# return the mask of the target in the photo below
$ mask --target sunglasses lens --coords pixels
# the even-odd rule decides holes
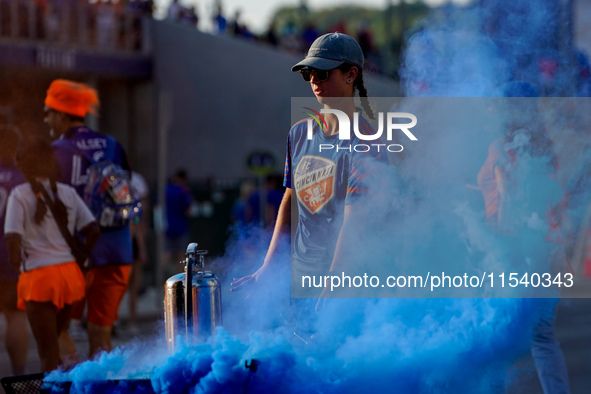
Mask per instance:
[[[307,69],[305,69],[300,71],[305,82],[310,82],[311,78],[312,71]]]
[[[315,75],[318,80],[321,81],[325,81],[327,80],[329,76],[330,70],[305,69],[304,70],[300,70],[300,72],[303,78],[306,82],[310,82],[312,78],[312,75]]]
[[[326,70],[316,70],[316,75],[320,81],[326,81],[328,78],[329,72]]]

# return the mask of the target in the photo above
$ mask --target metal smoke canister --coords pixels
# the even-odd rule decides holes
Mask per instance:
[[[208,251],[197,249],[197,243],[190,243],[187,248],[185,262],[185,272],[170,277],[165,283],[164,296],[164,315],[167,346],[170,352],[175,352],[179,335],[188,342],[193,338],[203,340],[214,333],[216,327],[221,326],[222,322],[221,305],[221,288],[220,281],[212,272],[204,270],[204,256]],[[185,286],[188,282],[191,286]]]

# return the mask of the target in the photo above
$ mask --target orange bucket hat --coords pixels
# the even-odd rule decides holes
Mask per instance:
[[[84,118],[89,111],[93,114],[97,114],[97,110],[99,103],[98,95],[96,90],[84,84],[62,79],[58,79],[53,81],[47,91],[47,95],[45,101],[45,105],[57,111]]]

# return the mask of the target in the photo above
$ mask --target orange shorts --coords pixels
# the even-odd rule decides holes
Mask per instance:
[[[80,269],[76,262],[68,262],[66,263],[52,265],[35,269],[20,274],[17,291],[19,309],[25,310],[25,302],[29,301],[42,302],[52,302],[59,311],[66,305],[70,305],[84,297],[84,278]]]
[[[118,311],[119,305],[127,289],[131,269],[131,265],[109,265],[92,268],[87,272],[85,277],[86,283],[87,321],[100,326],[112,326],[118,318]],[[80,318],[83,308],[76,308],[72,315],[73,318]]]

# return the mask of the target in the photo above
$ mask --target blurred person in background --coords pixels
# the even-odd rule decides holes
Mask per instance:
[[[13,375],[24,375],[27,356],[29,335],[28,336],[27,318],[25,312],[17,308],[17,284],[20,272],[12,266],[9,261],[4,234],[4,229],[7,199],[12,189],[26,181],[16,166],[16,155],[19,139],[19,135],[13,126],[4,125],[0,127],[0,176],[0,311],[4,313],[6,323],[5,346],[11,361]]]
[[[103,0],[97,2],[95,6],[95,13],[97,37],[97,43],[99,47],[114,49],[117,45],[117,36],[119,19],[121,15],[121,11],[120,4],[109,0]]]
[[[166,20],[169,21],[174,22],[178,22],[180,21],[182,16],[185,11],[185,9],[179,2],[179,0],[172,0],[172,1],[169,6],[167,12]]]
[[[311,22],[307,22],[301,34],[301,40],[304,48],[309,48],[312,44],[318,37],[319,35],[318,30],[315,25]]]
[[[18,286],[18,308],[26,311],[29,323],[36,341],[42,371],[47,372],[57,368],[61,365],[58,337],[65,328],[74,302],[84,298],[84,278],[72,252],[58,225],[60,220],[67,224],[67,229],[71,235],[75,231],[85,238],[84,242],[87,249],[91,251],[99,236],[99,229],[94,217],[73,187],[57,182],[59,168],[52,148],[47,141],[39,138],[29,140],[24,149],[19,151],[18,166],[26,179],[26,183],[15,187],[9,196],[5,226],[7,248],[11,265],[21,270]]]
[[[80,196],[84,195],[89,167],[99,161],[108,159],[130,175],[131,171],[125,150],[113,137],[94,131],[84,124],[87,113],[97,114],[99,103],[98,92],[84,84],[59,78],[50,84],[45,101],[45,123],[49,126],[51,136],[57,139],[52,143],[60,166],[60,180],[74,187]],[[101,227],[101,233],[90,259],[90,268],[85,276],[89,348],[90,357],[101,351],[110,351],[112,347],[111,343],[112,327],[118,316],[119,305],[127,289],[132,265],[134,260],[130,224],[117,227]],[[81,319],[84,303],[76,305],[71,318]]]
[[[46,39],[50,41],[57,42],[60,38],[62,28],[60,28],[60,20],[62,20],[62,13],[59,7],[59,0],[47,0],[47,3],[43,10],[44,30]]]
[[[274,19],[269,26],[267,31],[264,37],[265,42],[274,47],[278,45],[278,38],[276,34],[276,23]]]
[[[154,10],[154,0],[130,0],[127,4],[127,10],[133,11],[142,16],[152,17]]]
[[[198,16],[196,12],[196,8],[195,6],[191,6],[186,8],[183,12],[181,16],[180,22],[185,25],[197,28],[197,27],[199,20]]]
[[[339,20],[328,27],[328,31],[332,31],[344,34],[348,33],[347,32],[347,24],[344,18],[340,18]]]
[[[282,28],[280,32],[280,46],[286,51],[290,53],[295,55],[299,55],[303,50],[303,46],[301,40],[301,36],[297,32],[295,23],[290,19]]]
[[[240,21],[241,11],[242,10],[238,9],[235,12],[233,21],[231,23],[231,33],[235,36],[241,36],[243,33],[243,28]]]
[[[145,18],[152,18],[154,8],[154,4],[153,0],[130,0],[124,8],[124,16],[128,18],[132,18],[132,29],[131,33],[133,37],[132,41],[133,43],[132,47],[136,50],[142,48],[142,20]],[[125,29],[125,20],[121,25]]]
[[[374,51],[373,37],[366,21],[362,21],[359,26],[357,33],[357,38],[364,54],[365,58],[368,59]]]
[[[525,243],[531,233],[532,225],[521,224],[524,209],[534,217],[538,217],[547,226],[539,225],[547,234],[540,234],[545,241],[551,242],[552,255],[548,256],[550,269],[553,273],[566,272],[567,264],[558,224],[559,212],[560,207],[549,207],[545,204],[536,204],[535,199],[536,190],[530,190],[533,177],[538,170],[546,171],[547,183],[542,184],[547,188],[552,187],[559,189],[556,179],[557,161],[552,142],[538,116],[537,103],[538,94],[535,88],[527,82],[514,81],[502,86],[503,97],[512,98],[524,98],[519,101],[511,101],[506,108],[506,129],[504,135],[490,144],[487,157],[477,176],[478,184],[484,200],[486,222],[496,233],[500,237],[514,237]],[[545,393],[570,393],[566,363],[559,343],[554,334],[555,306],[551,299],[535,299],[542,313],[532,333],[531,351],[542,388]],[[518,267],[521,254],[516,254],[513,262]],[[543,268],[543,262],[537,261],[537,267]],[[530,248],[541,247],[539,245],[525,245]],[[544,189],[549,195],[553,190]],[[537,212],[539,208],[546,212]]]
[[[251,223],[252,216],[252,212],[247,212],[247,206],[250,198],[256,188],[256,186],[254,182],[250,180],[245,180],[240,183],[239,196],[235,201],[233,205],[231,213],[231,217],[232,223],[239,226],[244,228]]]
[[[213,30],[213,34],[224,34],[226,30],[227,26],[227,19],[223,15],[223,11],[221,1],[217,0],[216,3],[215,12],[212,18]]]
[[[261,206],[260,195],[260,189],[255,187],[246,200],[245,209],[248,219],[247,223],[253,225],[259,225],[265,228],[274,226],[278,212],[284,193],[281,187],[282,182],[281,177],[282,176],[270,175],[265,178],[265,186],[263,191],[264,195],[263,205]],[[261,208],[264,210],[261,217]]]
[[[267,191],[267,196],[265,208],[265,227],[274,227],[277,217],[278,212],[281,204],[283,194],[282,185],[282,175],[271,175],[266,179]]]
[[[166,249],[170,266],[168,269],[175,273],[182,272],[183,266],[179,262],[184,259],[187,246],[189,242],[189,212],[193,199],[189,188],[187,184],[187,173],[185,169],[178,169],[166,185],[165,192],[166,226],[165,234],[166,238]]]

